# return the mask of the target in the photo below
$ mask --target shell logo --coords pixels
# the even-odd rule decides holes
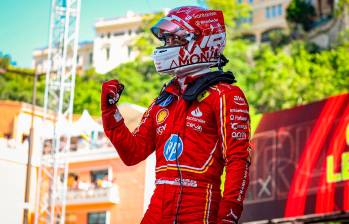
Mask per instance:
[[[159,110],[156,115],[156,118],[157,124],[160,124],[164,122],[167,118],[169,114],[169,113],[168,109],[164,108],[164,109]]]

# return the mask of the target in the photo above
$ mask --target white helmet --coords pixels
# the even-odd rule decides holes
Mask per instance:
[[[159,20],[151,29],[152,33],[160,40],[165,42],[164,46],[156,48],[153,54],[153,58],[155,65],[157,71],[161,73],[169,73],[182,76],[199,72],[203,70],[207,70],[211,67],[219,65],[220,61],[220,57],[224,49],[226,41],[226,37],[223,13],[219,10],[208,10],[200,7],[192,6],[176,8],[170,11],[167,16]],[[169,39],[174,40],[177,44],[168,45]]]

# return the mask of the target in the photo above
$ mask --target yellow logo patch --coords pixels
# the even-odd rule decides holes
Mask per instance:
[[[200,103],[202,101],[210,95],[210,92],[206,90],[202,92],[198,95],[197,99]]]
[[[160,110],[159,110],[156,115],[156,120],[158,124],[160,124],[164,122],[167,118],[169,114],[169,113],[168,109],[164,108]]]

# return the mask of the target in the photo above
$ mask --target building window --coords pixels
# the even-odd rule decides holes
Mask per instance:
[[[109,60],[110,56],[110,47],[105,47],[104,50],[105,59],[108,60]]]
[[[110,48],[108,48],[110,47],[106,48],[106,59],[109,60],[110,56]]]
[[[88,224],[107,224],[107,212],[90,212],[92,213],[88,213]]]
[[[130,58],[132,50],[130,46],[127,46],[128,56],[128,58]]]
[[[102,35],[99,37],[104,38],[104,34],[100,34]]]
[[[92,64],[93,62],[93,53],[91,53],[93,52],[89,53],[89,64]]]
[[[272,15],[270,16],[275,17],[276,17],[277,13],[276,12],[276,6],[274,6],[276,5],[272,6],[272,11],[271,9],[272,12],[271,13]]]
[[[280,16],[284,13],[283,12],[282,4],[278,4],[277,7],[277,12],[278,16]]]
[[[77,55],[77,64],[80,64],[80,55]]]
[[[124,32],[116,32],[112,35],[116,36],[120,36],[124,35]]]
[[[111,35],[110,33],[107,33],[107,38],[109,39]]]
[[[271,19],[271,12],[270,14],[271,8],[270,7],[266,7],[265,12],[265,17],[269,19],[270,17]]]
[[[282,4],[277,4],[279,5],[270,6],[266,7],[265,10],[265,17],[268,19],[280,16],[284,13],[283,12]]]

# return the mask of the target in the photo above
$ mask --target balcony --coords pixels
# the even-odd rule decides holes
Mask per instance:
[[[62,152],[63,150],[58,154],[56,155],[60,160],[60,157],[69,158],[69,163],[80,162],[92,161],[108,159],[114,159],[119,157],[115,149],[107,139],[103,137],[100,144],[96,143],[91,144],[85,141],[82,141],[78,143],[72,142],[67,152]],[[45,156],[46,160],[50,160],[52,156],[52,143],[47,141],[44,145],[43,153]],[[61,140],[61,148],[64,148],[65,142]]]
[[[70,151],[64,154],[65,157],[66,155],[68,159],[69,157],[69,163],[80,162],[91,161],[109,159],[114,159],[119,157],[114,147],[104,147],[102,148],[79,148],[78,150],[74,151]]]
[[[100,188],[84,190],[69,190],[67,191],[66,202],[67,205],[83,205],[92,204],[105,203],[118,204],[120,201],[119,191],[117,185],[113,185],[113,186],[105,188]]]

